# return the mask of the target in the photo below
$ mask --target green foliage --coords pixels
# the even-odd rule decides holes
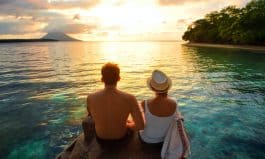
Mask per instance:
[[[245,8],[237,8],[234,6],[229,6],[219,11],[215,11],[208,14],[202,19],[197,20],[188,26],[187,30],[182,37],[184,41],[197,42],[216,43],[239,44],[250,44],[265,45],[265,0],[253,0],[247,4]]]

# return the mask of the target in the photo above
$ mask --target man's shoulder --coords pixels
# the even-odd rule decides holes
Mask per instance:
[[[119,90],[119,94],[125,98],[127,98],[129,100],[135,100],[136,99],[135,96],[129,93]]]

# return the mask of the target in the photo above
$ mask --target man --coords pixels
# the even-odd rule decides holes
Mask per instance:
[[[133,95],[123,92],[117,89],[117,83],[120,79],[119,72],[120,74],[120,70],[117,64],[107,63],[102,67],[101,71],[102,77],[102,81],[105,85],[104,89],[98,91],[94,93],[88,95],[87,100],[87,108],[89,115],[90,113],[95,122],[95,128],[97,137],[104,140],[112,140],[121,139],[125,137],[127,133],[128,129],[140,130],[144,128],[143,118],[136,99]],[[128,122],[127,119],[130,113],[135,121]]]

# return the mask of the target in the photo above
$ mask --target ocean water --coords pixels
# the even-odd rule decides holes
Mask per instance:
[[[151,75],[152,70],[159,69],[167,73],[174,83],[169,94],[178,99],[179,107],[185,118],[185,126],[190,138],[191,144],[191,159],[224,159],[228,158],[239,159],[260,159],[265,158],[265,54],[237,49],[203,48],[182,46],[179,42],[56,42],[48,43],[30,43],[0,44],[0,158],[15,159],[27,159],[32,158],[45,159],[53,158],[82,131],[80,123],[82,118],[86,115],[86,98],[87,94],[103,87],[100,81],[100,69],[104,63],[110,61],[118,63],[121,68],[121,80],[118,84],[118,88],[131,93],[135,95],[139,101],[153,96],[152,92],[146,87],[146,78]]]

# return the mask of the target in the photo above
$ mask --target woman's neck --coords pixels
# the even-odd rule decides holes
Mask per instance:
[[[156,94],[155,97],[158,98],[165,98],[169,95],[165,94]]]

